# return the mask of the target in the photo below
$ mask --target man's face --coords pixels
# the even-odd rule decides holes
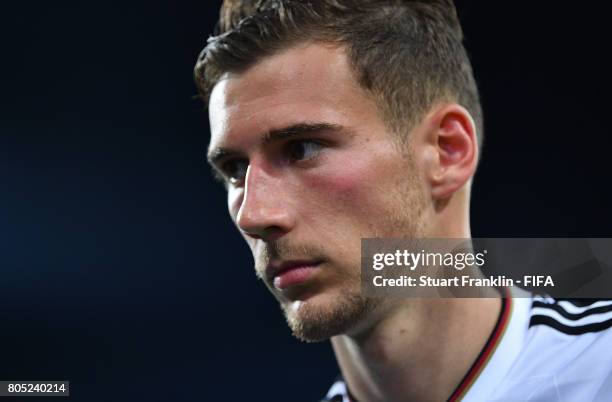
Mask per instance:
[[[211,132],[209,160],[227,182],[230,215],[252,250],[257,274],[278,300],[295,335],[305,340],[322,340],[341,333],[355,331],[369,321],[379,308],[379,304],[360,296],[360,239],[364,237],[404,237],[418,235],[423,225],[424,191],[411,159],[406,151],[402,151],[384,123],[374,102],[357,84],[343,49],[308,43],[264,59],[243,73],[226,75],[214,88],[209,105]]]

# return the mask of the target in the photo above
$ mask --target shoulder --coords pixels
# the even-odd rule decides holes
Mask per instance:
[[[557,401],[560,395],[567,400],[580,400],[605,401],[612,400],[612,361],[610,354],[612,347],[612,300],[579,300],[559,299],[543,296],[535,296],[531,301],[524,343],[516,361],[495,395],[500,400],[509,395],[516,395],[544,400]]]
[[[559,394],[566,400],[612,401],[612,300],[579,300],[559,299],[543,296],[532,296],[522,291],[512,293],[515,297],[511,323],[503,341],[481,376],[487,384],[491,381],[497,384],[492,394],[487,389],[472,389],[467,400],[482,400],[481,396],[488,395],[487,401],[508,401],[509,395],[516,400],[534,400],[561,401]],[[347,387],[342,378],[338,376],[322,402],[350,402]]]
[[[529,325],[529,329],[541,327],[547,328],[547,334],[549,330],[559,334],[574,336],[573,341],[584,338],[579,335],[592,334],[599,334],[599,336],[611,336],[612,318],[612,300],[574,299],[555,299],[544,296],[536,296],[533,298]]]

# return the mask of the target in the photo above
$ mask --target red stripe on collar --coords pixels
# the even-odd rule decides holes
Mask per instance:
[[[478,357],[455,390],[449,398],[447,402],[455,402],[459,401],[465,396],[472,385],[473,385],[498,346],[507,327],[511,313],[512,307],[512,297],[508,288],[502,288],[502,307],[495,327],[480,353]]]

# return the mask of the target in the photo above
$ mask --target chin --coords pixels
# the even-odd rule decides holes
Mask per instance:
[[[304,300],[286,301],[282,302],[281,306],[289,326],[295,337],[305,342],[319,342],[324,341],[334,336],[340,335],[348,332],[360,322],[364,320],[375,307],[374,299],[363,298],[359,290],[353,291],[344,289],[340,291],[331,293],[326,292],[315,295]]]

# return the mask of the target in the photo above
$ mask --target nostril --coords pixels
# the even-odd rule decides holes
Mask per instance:
[[[243,235],[250,237],[254,239],[258,240],[262,238],[261,235],[255,233],[242,230]]]
[[[277,240],[283,236],[289,231],[279,226],[268,226],[261,234],[261,238],[265,240],[266,241],[273,241]]]

